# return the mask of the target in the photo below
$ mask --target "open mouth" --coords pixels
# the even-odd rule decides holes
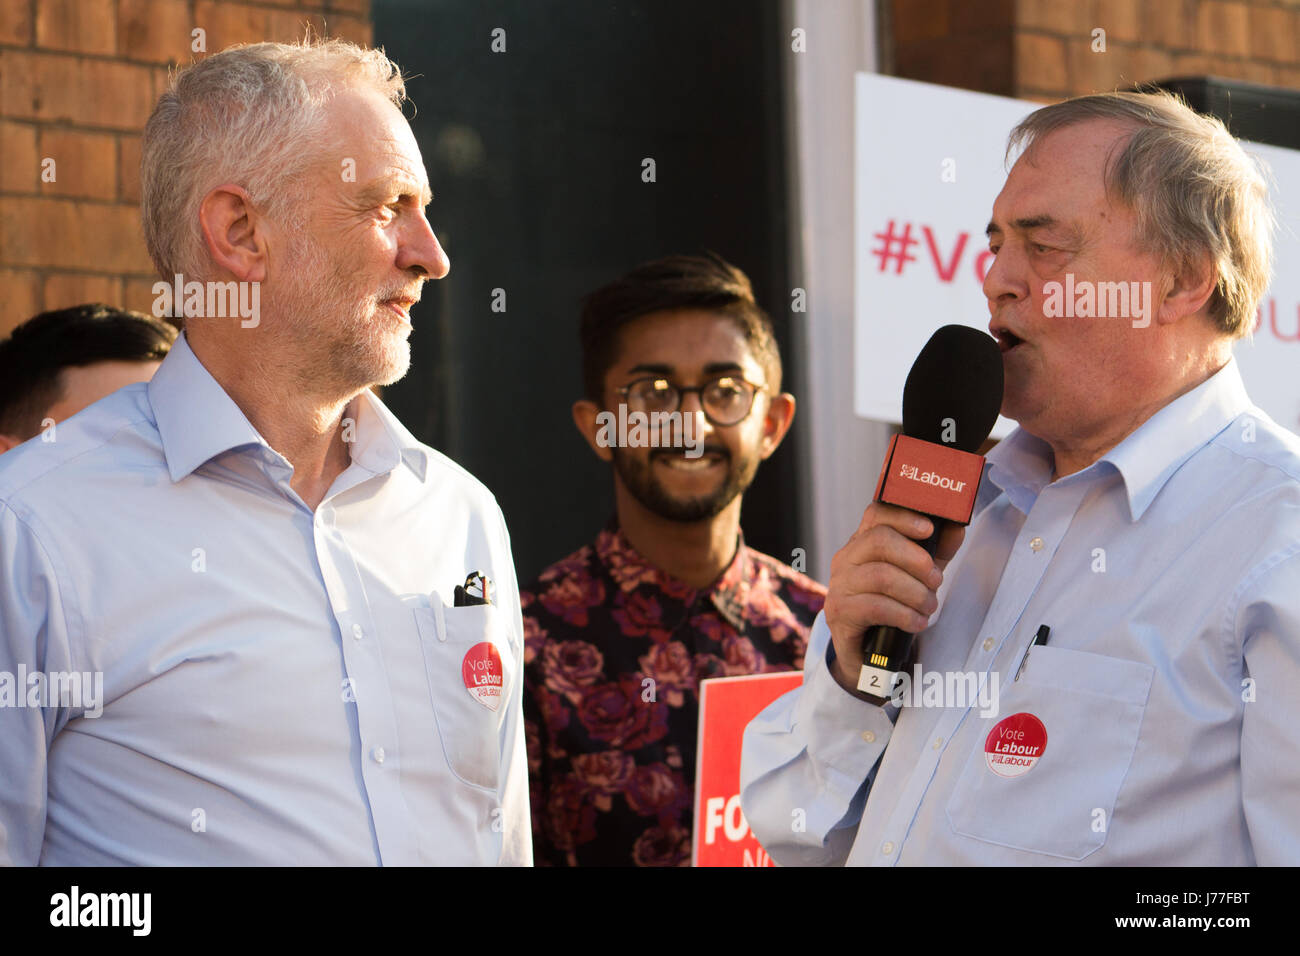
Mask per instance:
[[[999,329],[994,332],[1000,351],[1004,354],[1009,353],[1025,342],[1020,337],[1006,329]]]
[[[697,473],[706,471],[713,467],[724,463],[721,455],[706,453],[698,457],[689,457],[684,453],[672,453],[661,453],[655,456],[654,461],[672,470],[689,473],[693,472]]]

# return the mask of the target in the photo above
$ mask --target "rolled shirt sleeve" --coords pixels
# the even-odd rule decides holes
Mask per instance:
[[[802,686],[783,695],[761,712],[745,729],[741,765],[741,803],[746,819],[765,850],[781,865],[843,865],[850,851],[874,773],[893,733],[897,709],[890,705],[883,707],[859,699],[841,688],[829,671],[826,657],[831,638],[824,613],[819,613],[810,636]]]

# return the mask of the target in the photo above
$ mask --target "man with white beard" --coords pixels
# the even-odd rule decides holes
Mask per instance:
[[[0,471],[0,671],[103,673],[105,706],[98,718],[74,706],[6,709],[0,719],[0,863],[71,865],[130,864],[531,864],[520,676],[522,625],[507,531],[495,499],[477,480],[410,434],[369,390],[402,378],[409,366],[410,311],[426,281],[446,276],[450,265],[424,213],[432,196],[420,152],[400,108],[406,94],[400,72],[381,52],[330,41],[233,47],[180,72],[154,109],[141,145],[145,242],[166,281],[256,285],[256,321],[186,312],[185,331],[150,384],[126,388],[60,427],[57,443],[31,443],[6,456]],[[474,574],[488,602],[465,604],[461,584]]]

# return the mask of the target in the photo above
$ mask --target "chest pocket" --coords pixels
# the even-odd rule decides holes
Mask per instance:
[[[497,606],[488,605],[448,608],[435,593],[430,608],[416,608],[415,612],[433,707],[444,755],[451,772],[466,784],[495,792],[498,788],[501,762],[500,741],[517,677],[517,660],[511,646],[507,624]]]
[[[1010,679],[1002,686],[999,713],[995,718],[981,719],[972,711],[979,732],[946,809],[950,827],[957,834],[1000,846],[1072,860],[1082,860],[1105,844],[1117,795],[1131,765],[1155,668],[1143,663],[1046,645],[1033,648],[1019,682]],[[1001,721],[1020,713],[1032,714],[1044,727],[1047,742],[1035,764],[1017,776],[1004,776],[990,768],[986,755],[986,741]]]

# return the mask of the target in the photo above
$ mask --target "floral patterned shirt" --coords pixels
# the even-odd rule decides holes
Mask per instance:
[[[649,565],[612,521],[591,544],[546,569],[521,595],[525,633],[524,706],[530,776],[535,860],[539,865],[689,865],[696,756],[699,681],[707,678],[801,669],[810,626],[824,603],[826,588],[775,559],[747,548],[740,538],[734,560],[712,586],[697,590]]]

